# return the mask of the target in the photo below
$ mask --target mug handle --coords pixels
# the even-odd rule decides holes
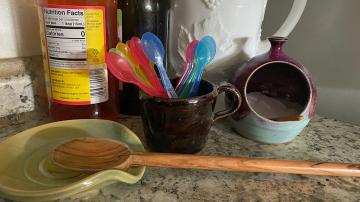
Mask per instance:
[[[226,109],[222,111],[218,112],[215,113],[214,116],[213,120],[216,121],[223,118],[227,117],[234,114],[240,107],[242,102],[241,96],[240,92],[231,84],[226,82],[221,84],[220,85],[217,89],[217,91],[218,95],[223,93],[228,92],[235,96],[234,98],[235,104],[235,106],[231,109]]]
[[[294,0],[291,10],[286,19],[278,31],[277,30],[273,36],[286,37],[290,34],[297,24],[301,17],[303,13],[307,3],[307,0]],[[257,54],[261,54],[267,52],[270,48],[270,44],[268,40],[264,40],[259,42]]]

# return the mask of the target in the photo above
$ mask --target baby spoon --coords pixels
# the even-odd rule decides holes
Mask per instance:
[[[140,66],[138,62],[136,61],[135,60],[130,53],[130,49],[129,49],[128,45],[127,45],[123,43],[118,43],[116,47],[117,51],[118,49],[117,53],[121,53],[120,55],[128,60],[130,65],[133,69],[137,77],[149,86],[153,85],[152,84],[149,77],[146,73]]]
[[[216,54],[216,43],[212,37],[208,36],[207,36],[202,39],[202,40],[208,47],[208,51],[210,52],[210,56],[205,61],[205,63],[198,63],[199,67],[197,67],[193,84],[190,94],[190,97],[194,96],[198,94],[199,87],[203,73],[206,67],[214,58]],[[201,51],[207,51],[204,49],[202,50],[198,50]]]
[[[146,85],[141,81],[139,79],[135,74],[133,69],[126,58],[122,57],[119,53],[114,52],[118,50],[113,50],[108,53],[107,58],[107,62],[109,71],[117,78],[123,82],[132,83],[136,85],[149,95],[157,97],[161,97],[165,98],[168,96],[164,93],[162,93],[151,87]]]
[[[182,75],[182,76],[178,82],[178,83],[175,90],[177,91],[175,92],[179,95],[183,89],[186,81],[187,81],[194,66],[193,60],[194,58],[196,46],[197,46],[199,42],[198,40],[194,40],[187,46],[186,53],[186,67]]]
[[[165,52],[164,47],[160,39],[155,35],[149,32],[148,32],[144,34],[143,35],[141,40],[144,51],[144,52],[149,59],[150,60],[157,65],[159,71],[160,77],[164,87],[168,94],[169,98],[176,98],[178,97],[167,75],[163,62]]]
[[[210,63],[215,56],[216,52],[216,44],[214,50],[214,41],[211,36],[207,36],[203,38],[202,38],[198,44],[195,51],[194,64],[195,65],[190,74],[190,75],[187,80],[185,86],[180,95],[180,98],[186,98],[190,97],[193,92],[195,87],[194,88],[195,83],[200,76],[200,78],[198,84],[200,82],[203,71],[205,69],[206,65]]]
[[[137,37],[132,37],[129,43],[130,49],[130,53],[133,58],[139,63],[141,67],[143,67],[147,75],[149,76],[150,80],[154,87],[161,91],[165,92],[165,91],[157,76],[157,75],[153,67],[153,66],[150,65],[150,62],[146,56],[142,47],[142,45],[141,40]]]

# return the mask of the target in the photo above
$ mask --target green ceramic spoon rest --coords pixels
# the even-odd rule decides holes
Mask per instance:
[[[85,174],[63,169],[53,164],[51,159],[51,155],[54,148],[63,143],[71,139],[82,137],[95,137],[108,138],[121,141],[129,145],[132,150],[137,151],[145,151],[141,142],[133,132],[124,126],[116,122],[101,120],[72,120],[60,122],[52,123],[27,130],[9,138],[0,143],[0,195],[6,198],[23,201],[48,201],[66,197],[95,188],[98,188],[116,182],[122,182],[132,184],[138,182],[142,177],[145,171],[145,167],[137,167],[129,169],[128,172],[117,170],[111,170],[99,172],[92,174]]]

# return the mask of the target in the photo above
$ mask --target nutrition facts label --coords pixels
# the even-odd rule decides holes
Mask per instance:
[[[77,68],[82,67],[86,68],[87,63],[85,23],[84,10],[65,9],[51,8],[45,8],[44,11],[47,42],[48,44],[49,60],[49,64],[51,67],[66,68]]]
[[[52,95],[53,100],[63,104],[80,105],[100,103],[108,100],[108,92],[107,71],[105,61],[105,52],[106,46],[105,42],[104,13],[104,8],[100,7],[91,7],[71,8],[64,6],[56,6],[58,7],[43,8],[44,23],[48,55],[48,60],[51,83]]]

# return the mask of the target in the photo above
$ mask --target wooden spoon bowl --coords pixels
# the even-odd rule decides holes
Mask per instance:
[[[130,159],[132,152],[130,148],[125,144],[121,142],[109,139],[95,138],[82,138],[80,139],[74,139],[59,146],[54,150],[53,157],[54,162],[60,166],[68,169],[80,171],[87,171],[91,172],[105,170],[110,169],[114,169],[127,170],[130,165]]]

